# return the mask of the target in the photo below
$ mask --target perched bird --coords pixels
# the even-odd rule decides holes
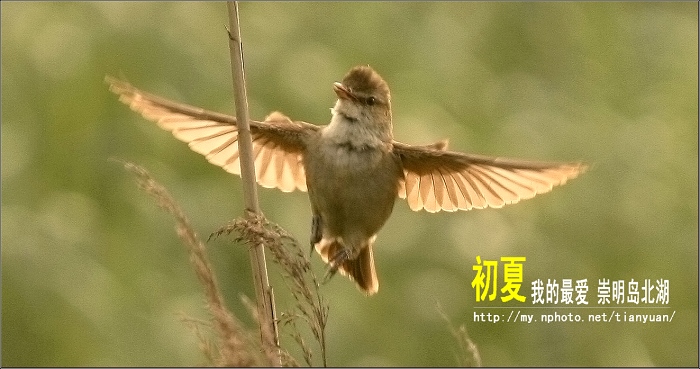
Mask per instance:
[[[332,117],[329,125],[321,126],[293,120],[278,112],[273,112],[263,121],[250,121],[254,152],[256,179],[260,185],[288,192],[295,190],[308,191],[312,212],[311,245],[328,265],[331,275],[337,271],[355,281],[360,290],[367,295],[375,294],[379,287],[373,257],[373,247],[377,234],[391,214],[396,197],[405,198],[413,211],[424,209],[429,212],[479,209],[487,207],[499,208],[546,192],[583,172],[587,167],[580,163],[549,163],[507,159],[448,151],[446,141],[424,146],[413,146],[393,140],[391,98],[388,84],[370,66],[358,66],[351,69],[341,81],[332,85],[338,99],[332,109]],[[142,91],[123,81],[107,77],[111,91],[119,95],[121,101],[189,145],[191,149],[206,156],[207,160],[231,173],[240,174],[236,121],[235,117],[171,101]]]

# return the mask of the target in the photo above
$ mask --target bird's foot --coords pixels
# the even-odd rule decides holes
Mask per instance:
[[[329,266],[327,271],[324,276],[322,283],[324,284],[328,282],[337,272],[341,265],[350,258],[349,252],[345,249],[342,249],[335,254],[328,262]]]

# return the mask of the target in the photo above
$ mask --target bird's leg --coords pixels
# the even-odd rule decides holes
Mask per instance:
[[[321,217],[317,214],[313,214],[312,219],[311,229],[310,244],[310,254],[313,254],[315,244],[321,241],[322,237],[321,222]]]
[[[349,250],[344,248],[339,251],[328,261],[329,267],[323,279],[324,284],[328,282],[337,272],[340,266],[346,261],[350,258]]]

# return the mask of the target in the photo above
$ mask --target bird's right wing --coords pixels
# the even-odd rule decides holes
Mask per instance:
[[[119,100],[147,119],[156,123],[163,129],[171,132],[176,138],[187,143],[191,149],[205,156],[207,160],[231,173],[240,175],[240,167],[238,147],[238,131],[235,117],[172,101],[140,90],[124,81],[107,76],[106,81],[110,86],[110,90],[119,96]],[[276,187],[285,192],[290,192],[296,189],[307,191],[305,173],[302,161],[305,140],[321,127],[300,121],[293,121],[279,112],[273,112],[263,122],[255,121],[250,122],[257,182],[264,187],[272,188]]]

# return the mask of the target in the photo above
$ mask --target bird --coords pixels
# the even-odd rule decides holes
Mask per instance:
[[[257,184],[267,188],[277,188],[284,192],[307,191],[312,213],[310,243],[326,264],[330,276],[338,272],[355,282],[359,290],[369,297],[380,289],[372,250],[378,233],[392,213],[396,198],[406,199],[411,210],[430,212],[498,208],[547,192],[584,172],[588,166],[580,162],[544,162],[504,158],[450,151],[446,140],[424,145],[411,145],[394,140],[390,89],[386,81],[369,65],[359,65],[350,69],[341,81],[331,84],[337,99],[331,111],[330,124],[319,125],[293,120],[277,111],[271,113],[262,121],[250,120],[250,127]],[[205,156],[208,161],[233,174],[240,175],[237,122],[236,117],[169,100],[136,88],[126,81],[106,76],[110,91],[118,95],[119,100],[144,117],[188,144],[192,150]]]

